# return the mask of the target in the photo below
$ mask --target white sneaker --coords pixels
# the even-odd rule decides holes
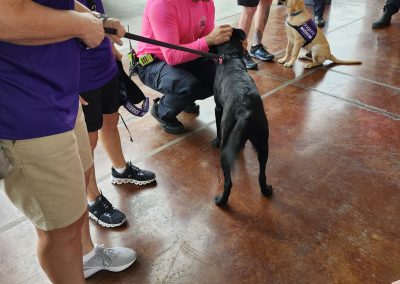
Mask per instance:
[[[83,263],[84,275],[85,279],[89,277],[97,272],[101,270],[106,270],[114,272],[119,272],[124,270],[133,264],[136,259],[137,255],[135,251],[129,248],[119,247],[109,248],[105,248],[104,245],[95,246],[95,252],[94,256],[87,261]]]

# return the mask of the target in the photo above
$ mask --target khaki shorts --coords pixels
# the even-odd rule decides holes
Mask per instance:
[[[14,141],[8,140],[0,140],[0,144],[5,150],[7,156],[11,159],[13,168],[11,172],[5,179],[5,191],[12,203],[30,219],[37,228],[48,231],[65,227],[72,224],[80,218],[87,209],[86,192],[84,172],[92,166],[93,161],[87,132],[82,110],[80,106],[75,128],[69,132],[38,138]]]

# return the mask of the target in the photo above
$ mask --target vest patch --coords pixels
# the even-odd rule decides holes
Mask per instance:
[[[303,46],[305,46],[311,42],[316,37],[317,31],[317,27],[313,20],[311,19],[302,25],[298,26],[296,26],[292,25],[287,22],[288,25],[293,28],[296,29],[297,32],[299,32],[306,42]]]

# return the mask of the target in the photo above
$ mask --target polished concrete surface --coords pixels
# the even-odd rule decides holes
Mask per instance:
[[[109,183],[110,163],[100,145],[96,152],[96,165],[99,185],[110,201],[128,215],[128,225],[118,229],[104,229],[91,222],[94,242],[133,247],[140,256],[132,267],[121,273],[100,272],[88,279],[87,283],[389,283],[400,279],[400,46],[400,13],[394,16],[390,28],[372,31],[371,24],[380,15],[384,0],[335,0],[326,10],[327,25],[324,29],[333,53],[339,58],[362,60],[362,65],[350,66],[329,64],[310,70],[304,70],[303,63],[297,62],[291,70],[277,63],[260,63],[258,71],[250,71],[262,96],[270,127],[270,154],[266,174],[276,193],[270,201],[260,194],[257,180],[258,162],[251,145],[247,144],[236,163],[231,197],[227,208],[222,209],[214,205],[213,197],[221,191],[223,178],[219,163],[219,151],[212,148],[209,143],[215,135],[215,123],[212,98],[200,102],[201,112],[199,116],[183,114],[179,117],[190,131],[183,135],[165,134],[150,115],[137,119],[121,111],[134,138],[134,144],[129,141],[126,129],[120,125],[126,157],[141,167],[157,172],[157,184],[141,187],[132,185],[114,186]],[[0,283],[48,283],[39,266],[35,254],[36,238],[33,226],[15,209],[1,191],[0,196]],[[274,54],[281,56],[286,44],[284,9],[274,2],[263,41]],[[118,16],[136,32],[140,32],[140,20],[144,1],[104,0],[110,15]],[[218,24],[226,23],[237,24],[240,9],[233,0],[216,0]],[[134,79],[152,99],[160,95]]]

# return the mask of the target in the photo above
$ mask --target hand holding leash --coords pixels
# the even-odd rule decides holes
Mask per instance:
[[[103,21],[104,28],[107,29],[109,28],[114,30],[114,32],[112,33],[106,33],[106,35],[111,41],[116,43],[122,47],[123,43],[121,39],[126,33],[126,31],[124,27],[120,22],[118,19],[105,17]]]
[[[79,15],[84,23],[82,26],[82,35],[79,37],[84,44],[88,47],[90,48],[94,48],[98,46],[102,41],[104,37],[104,34],[103,25],[102,21],[95,17],[90,13],[79,13]]]

